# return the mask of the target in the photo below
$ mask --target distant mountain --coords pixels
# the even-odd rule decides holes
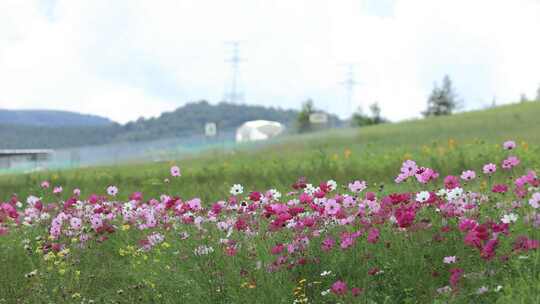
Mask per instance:
[[[123,126],[123,132],[119,135],[119,139],[126,140],[145,140],[159,138],[179,137],[188,135],[199,134],[203,135],[205,124],[209,122],[215,122],[217,126],[218,132],[223,131],[233,131],[246,121],[262,119],[281,122],[290,129],[294,127],[298,115],[298,111],[252,105],[247,105],[227,103],[223,102],[216,105],[212,105],[205,101],[193,103],[189,103],[171,112],[162,113],[158,118],[140,119],[134,122],[130,122]],[[339,121],[336,116],[332,116],[332,121],[335,122]]]
[[[219,133],[230,133],[246,121],[259,119],[277,121],[286,125],[289,132],[294,132],[298,111],[275,108],[269,108],[261,106],[232,104],[223,102],[216,105],[212,105],[205,101],[193,103],[189,103],[171,112],[162,113],[159,117],[146,119],[141,118],[123,125],[109,122],[108,124],[83,126],[65,123],[54,125],[43,125],[39,126],[26,124],[7,124],[2,119],[0,113],[0,148],[60,148],[123,142],[146,141],[169,138],[184,138],[196,136],[203,136],[205,123],[215,122]],[[336,115],[329,115],[330,125],[337,126],[343,123]]]
[[[46,110],[8,110],[0,109],[0,124],[7,125],[20,125],[29,126],[52,127],[95,126],[105,126],[113,124],[113,122],[107,118],[94,115],[82,114],[68,111]]]

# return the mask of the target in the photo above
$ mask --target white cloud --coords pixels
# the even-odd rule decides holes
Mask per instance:
[[[107,116],[122,122],[142,116],[153,116],[189,101],[205,98],[215,103],[223,97],[229,70],[224,61],[226,53],[224,40],[243,39],[242,54],[247,60],[241,67],[241,83],[246,95],[246,102],[286,107],[298,107],[305,98],[312,97],[320,107],[342,114],[350,111],[345,104],[344,89],[337,84],[345,77],[341,63],[355,62],[357,80],[362,83],[355,90],[355,104],[365,107],[375,100],[380,102],[384,114],[392,119],[402,119],[417,116],[422,109],[433,83],[449,72],[470,109],[490,102],[494,95],[500,102],[517,100],[522,91],[531,97],[540,81],[540,42],[535,35],[540,27],[540,0],[501,1],[429,0],[389,0],[375,4],[375,0],[353,1],[308,0],[152,1],[105,1],[42,0],[29,1],[3,0],[0,6],[0,108],[54,108],[87,112]],[[42,9],[45,1],[49,9]]]

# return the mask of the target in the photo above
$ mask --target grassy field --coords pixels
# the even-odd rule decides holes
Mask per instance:
[[[87,203],[91,194],[103,195],[107,199],[97,202],[111,210],[127,202],[134,191],[143,193],[139,205],[165,194],[181,197],[185,201],[198,197],[207,209],[219,200],[231,200],[229,190],[233,184],[242,184],[245,192],[235,198],[244,200],[249,192],[276,189],[283,194],[283,203],[300,195],[287,196],[293,183],[302,176],[315,185],[334,179],[340,187],[324,196],[330,200],[336,193],[351,193],[345,186],[355,180],[365,180],[379,203],[391,193],[413,193],[412,199],[389,208],[384,216],[372,210],[363,220],[359,214],[351,224],[336,225],[342,218],[313,209],[298,218],[313,217],[318,219],[314,229],[278,229],[272,226],[279,214],[264,214],[264,207],[244,213],[230,211],[216,220],[235,222],[228,234],[219,230],[206,213],[208,209],[194,211],[191,219],[185,219],[183,212],[169,223],[171,213],[161,212],[156,227],[137,229],[136,223],[116,218],[110,221],[112,231],[104,234],[85,221],[85,229],[50,238],[50,218],[28,228],[3,219],[9,232],[0,237],[0,303],[293,303],[455,303],[540,303],[540,256],[537,250],[515,249],[517,236],[526,236],[532,240],[540,239],[540,230],[525,219],[537,214],[527,203],[534,189],[521,199],[511,192],[496,195],[490,191],[493,184],[506,184],[512,188],[512,183],[530,169],[540,171],[540,103],[526,103],[445,117],[360,128],[292,136],[258,148],[242,148],[227,154],[213,152],[167,163],[134,163],[115,166],[30,174],[0,176],[0,200],[8,201],[13,194],[23,203],[29,195],[39,196],[44,203],[58,203],[60,207],[50,212],[53,217],[76,188],[81,189],[80,200]],[[467,169],[475,170],[478,177],[474,182],[462,183],[465,190],[485,195],[487,199],[459,217],[441,216],[439,201],[430,206],[418,205],[413,196],[424,190],[435,192],[442,187],[445,175],[459,175]],[[486,225],[512,211],[520,217],[497,242],[497,258],[486,257],[487,239],[477,249],[463,243],[466,232],[457,228],[464,216]],[[436,181],[425,184],[410,182],[397,185],[394,181],[406,159],[415,160],[419,165],[435,169],[441,175]],[[509,171],[499,170],[491,179],[481,174],[483,165],[492,162],[498,164],[510,154],[522,160],[519,166]],[[336,248],[349,240],[347,234],[363,234],[354,238],[353,246],[325,251],[320,243],[329,238],[336,239]],[[413,212],[415,220],[413,226],[397,227],[392,216],[398,217],[403,212]],[[159,242],[149,250],[140,250],[153,233],[159,233]],[[519,147],[510,153],[501,148],[502,141],[513,139]],[[72,217],[91,218],[70,207],[63,211]],[[169,169],[174,165],[181,167],[182,177],[171,177]],[[458,256],[457,265],[443,264],[442,259],[447,256]],[[107,195],[106,188],[113,185],[120,190],[116,196]],[[190,222],[196,215],[205,219],[201,227]],[[375,230],[381,235],[374,241],[365,237]],[[63,186],[63,192],[57,195],[52,192],[53,186]],[[40,183],[50,181],[51,188],[41,189]],[[90,240],[81,242],[80,234],[89,234]],[[346,292],[342,294],[341,285],[335,282],[346,282]],[[237,223],[239,219],[247,222],[248,229]],[[347,215],[357,212],[341,206]],[[452,272],[459,282],[451,285]],[[519,200],[521,208],[511,206]],[[281,243],[286,249],[279,252]]]
[[[222,197],[232,183],[240,183],[255,189],[263,189],[272,187],[287,188],[300,176],[320,180],[332,178],[339,182],[345,182],[354,177],[363,178],[375,182],[391,183],[396,170],[404,159],[411,158],[427,166],[436,168],[443,174],[455,172],[467,167],[477,167],[490,159],[493,146],[511,138],[530,147],[524,152],[531,161],[538,161],[538,145],[540,141],[540,103],[527,103],[517,105],[503,106],[487,111],[472,112],[446,117],[375,126],[358,129],[335,130],[316,134],[292,136],[269,146],[253,149],[241,149],[224,155],[218,152],[205,154],[186,159],[164,163],[141,163],[22,175],[0,176],[0,198],[8,199],[13,192],[23,197],[38,190],[41,180],[50,180],[53,184],[62,185],[65,189],[82,188],[83,194],[102,193],[108,185],[114,184],[119,187],[124,198],[133,191],[140,191],[154,197],[169,186],[163,184],[171,165],[176,164],[182,168],[184,174],[181,185],[175,185],[175,190],[186,196],[200,196],[207,201]]]

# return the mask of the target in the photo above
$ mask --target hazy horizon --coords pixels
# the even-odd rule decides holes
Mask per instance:
[[[304,100],[311,97],[319,108],[346,117],[357,106],[367,107],[378,100],[384,116],[394,121],[418,117],[435,82],[440,83],[445,73],[450,75],[466,109],[475,109],[491,103],[494,96],[498,103],[517,101],[522,93],[533,98],[540,82],[540,42],[536,37],[540,24],[540,0],[496,1],[345,0],[337,2],[326,0],[273,1],[251,0],[213,1],[129,1],[7,0],[0,2],[0,109],[50,109],[71,111],[102,116],[121,123],[173,110],[187,103],[204,99],[214,104],[222,100],[230,82],[230,66],[224,60],[232,54],[225,41],[241,40],[240,55],[245,61],[240,64],[240,88],[248,104],[298,109]],[[347,106],[344,86],[338,84],[346,79],[345,63],[355,63],[355,86],[352,106]]]

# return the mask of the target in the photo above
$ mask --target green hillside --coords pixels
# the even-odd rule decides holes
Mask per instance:
[[[123,193],[138,190],[153,195],[158,193],[170,165],[177,164],[183,169],[184,175],[181,191],[187,195],[202,195],[206,198],[214,198],[225,191],[232,183],[241,183],[259,188],[282,186],[287,188],[292,181],[301,176],[318,179],[331,178],[345,182],[352,176],[359,176],[375,181],[392,182],[392,177],[404,158],[412,158],[427,166],[439,168],[442,174],[470,166],[476,167],[488,160],[502,140],[513,139],[528,146],[527,151],[520,151],[529,155],[535,166],[539,166],[540,120],[540,103],[526,103],[503,106],[488,110],[469,112],[446,117],[440,117],[352,129],[339,129],[316,133],[283,137],[263,145],[247,145],[225,154],[215,151],[168,163],[140,163],[106,167],[99,167],[57,172],[45,172],[27,175],[1,176],[0,197],[5,198],[12,193],[25,194],[34,190],[40,180],[48,179],[67,188],[84,187],[86,191],[100,192],[108,185],[114,183],[123,189]],[[455,147],[468,147],[465,151]]]
[[[110,119],[94,115],[84,114],[66,111],[52,110],[10,110],[0,109],[0,124],[7,125],[12,125],[56,127],[104,126],[114,124]]]

